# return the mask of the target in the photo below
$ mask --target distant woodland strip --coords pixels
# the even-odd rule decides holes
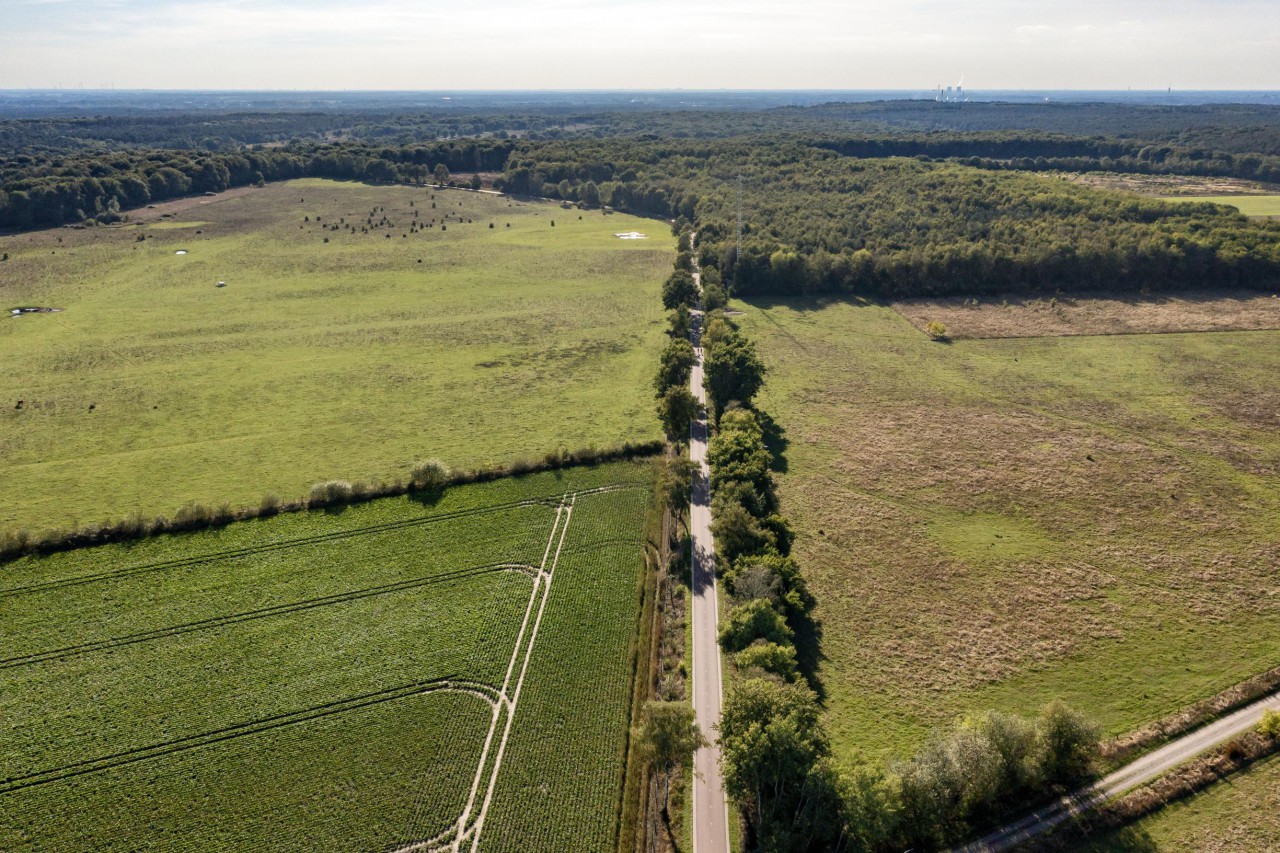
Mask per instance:
[[[849,294],[894,298],[1003,292],[1172,290],[1221,286],[1269,289],[1280,283],[1280,223],[1247,219],[1233,209],[1201,202],[1176,205],[1028,174],[1021,169],[1121,169],[1227,175],[1280,181],[1280,158],[1267,155],[1235,155],[1123,141],[1002,133],[882,137],[770,134],[707,140],[628,137],[530,141],[485,137],[400,146],[304,142],[227,152],[130,150],[62,155],[23,153],[0,163],[0,228],[21,229],[82,222],[115,223],[130,209],[173,197],[304,176],[376,182],[427,183],[442,165],[449,173],[489,173],[496,189],[684,221],[700,233],[700,261],[739,296]],[[742,176],[744,231],[741,255],[736,240],[738,174]]]

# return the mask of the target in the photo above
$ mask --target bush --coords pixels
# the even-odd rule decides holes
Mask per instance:
[[[727,492],[721,490],[712,499],[712,532],[716,540],[718,554],[727,565],[732,565],[739,556],[778,552],[778,543],[775,532],[755,517],[741,504],[736,501],[726,499]]]
[[[1073,710],[1060,701],[1054,701],[1043,708],[1036,722],[1038,745],[1041,751],[1041,762],[1045,778],[1049,781],[1070,784],[1087,776],[1091,770],[1098,753],[1100,734],[1099,728],[1082,714]]]
[[[757,599],[735,607],[730,610],[720,628],[719,641],[722,647],[728,651],[735,652],[741,651],[759,640],[781,645],[794,646],[794,635],[784,618],[767,600]]]
[[[451,471],[443,462],[437,459],[431,459],[417,462],[411,470],[410,485],[416,490],[432,492],[442,489],[447,485],[451,477]]]
[[[261,516],[268,517],[276,515],[280,510],[281,502],[281,498],[277,495],[273,493],[267,493],[262,498],[259,505],[259,513]]]
[[[788,682],[796,680],[798,671],[795,647],[762,640],[758,640],[742,651],[736,654],[734,660],[737,667],[742,670],[759,669],[778,676]]]
[[[351,499],[353,491],[352,486],[349,482],[341,480],[332,480],[313,485],[309,492],[307,503],[309,507],[321,507],[345,503]]]
[[[703,287],[702,297],[703,309],[707,311],[714,311],[725,307],[727,303],[727,295],[722,287],[716,284],[705,283]]]
[[[939,321],[929,321],[926,325],[925,331],[933,341],[943,341],[948,340],[948,331],[946,325]]]
[[[687,307],[696,305],[698,297],[697,287],[690,273],[682,270],[676,270],[667,280],[664,284],[662,293],[663,305],[668,310],[675,309],[682,304]]]
[[[1280,711],[1272,709],[1268,709],[1264,713],[1257,726],[1257,730],[1259,734],[1272,740],[1280,740]]]
[[[815,604],[796,561],[790,557],[778,555],[749,555],[738,558],[725,575],[725,585],[735,597],[740,599],[767,598],[784,611],[791,620],[803,618]]]

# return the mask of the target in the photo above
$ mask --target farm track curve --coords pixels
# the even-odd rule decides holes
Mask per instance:
[[[492,686],[451,676],[421,681],[317,705],[302,710],[273,715],[222,728],[96,758],[67,764],[63,766],[0,781],[0,794],[92,773],[232,739],[263,732],[356,709],[414,696],[446,690],[477,695],[492,703],[499,701],[493,697],[498,692]]]
[[[278,605],[108,639],[0,660],[0,670],[8,669],[113,648],[205,630],[257,619],[283,615],[390,593],[461,580],[502,571],[515,571],[531,577],[537,577],[538,567],[515,563],[501,563],[465,569]]]

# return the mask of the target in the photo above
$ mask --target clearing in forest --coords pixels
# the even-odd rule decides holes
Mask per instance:
[[[52,230],[0,238],[0,309],[55,305],[61,312],[0,318],[0,360],[5,370],[0,409],[0,530],[85,524],[132,514],[167,515],[189,501],[255,506],[265,493],[297,498],[319,479],[386,481],[405,477],[415,460],[437,457],[458,468],[543,456],[547,451],[659,439],[648,382],[664,337],[659,288],[670,267],[675,242],[650,220],[459,190],[298,180],[219,198],[201,198],[171,217],[116,227]],[[644,241],[619,241],[613,234],[634,228],[656,236]],[[143,218],[172,211],[139,211]]]
[[[820,673],[833,743],[844,756],[903,754],[962,712],[992,708],[1027,714],[1055,696],[1096,717],[1110,735],[1127,731],[1274,666],[1280,658],[1280,443],[1280,331],[932,341],[889,307],[838,301],[745,304],[744,329],[758,342],[771,374],[759,404],[787,428],[779,489],[782,507],[797,527],[796,551],[816,598],[823,657]]]
[[[434,505],[407,498],[234,524],[220,531],[178,535],[18,561],[1,573],[0,713],[7,730],[0,752],[0,850],[153,850],[473,850],[610,849],[617,832],[641,572],[640,535],[652,473],[649,464],[619,464],[451,488]]]
[[[1234,207],[1247,216],[1254,217],[1280,217],[1280,195],[1230,195],[1228,196],[1187,196],[1166,198],[1167,201],[1184,202],[1206,202]]]

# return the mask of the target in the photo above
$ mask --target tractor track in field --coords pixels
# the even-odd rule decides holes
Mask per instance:
[[[558,493],[428,516],[346,529],[307,537],[301,537],[255,546],[240,548],[128,567],[117,570],[8,588],[0,588],[0,598],[113,580],[149,573],[200,565],[221,560],[232,559],[368,535],[430,525],[437,522],[453,520],[538,505],[558,507],[562,497]],[[609,485],[578,491],[576,495],[596,494],[622,490],[636,490],[644,487],[629,485]]]
[[[291,614],[391,593],[461,580],[504,571],[516,571],[532,578],[537,578],[538,567],[519,563],[500,563],[459,570],[273,606],[142,632],[0,660],[0,670],[8,669],[166,638],[225,626],[258,619]]]
[[[125,578],[143,574],[201,565],[222,560],[235,559],[310,545],[434,524],[438,522],[537,505],[555,505],[558,496],[536,498],[424,517],[371,525],[275,542],[258,546],[247,547],[128,567],[117,570],[4,589],[0,589],[0,598]]]
[[[493,799],[524,682],[550,593],[551,584],[562,553],[577,497],[582,495],[617,490],[619,486],[565,494],[561,499],[532,591],[499,694],[500,700],[493,708],[491,723],[483,745],[466,804],[452,827],[432,837],[397,847],[393,853],[459,853],[465,848],[473,853],[479,850],[480,836]]]
[[[482,829],[491,806],[525,680],[550,595],[552,581],[561,556],[613,545],[636,545],[635,538],[613,538],[584,547],[564,548],[577,497],[610,492],[644,490],[643,486],[627,484],[607,486],[409,520],[296,539],[255,548],[245,548],[60,581],[0,591],[0,597],[43,589],[51,589],[280,550],[287,548],[532,505],[555,503],[555,516],[540,565],[502,562],[271,607],[35,654],[0,660],[0,670],[134,643],[325,606],[341,602],[504,571],[517,571],[531,578],[533,585],[501,688],[453,675],[409,683],[324,703],[300,710],[275,714],[220,728],[43,770],[0,779],[0,795],[83,776],[415,696],[448,692],[472,695],[490,704],[491,719],[464,809],[448,829],[431,838],[402,845],[394,853],[454,853],[478,853]],[[418,803],[431,794],[424,786],[419,792]]]
[[[444,691],[466,693],[485,699],[492,707],[500,701],[499,692],[490,685],[451,676],[445,676],[325,703],[301,710],[273,715],[214,730],[68,764],[59,767],[0,780],[0,795],[23,789],[111,769],[125,765],[326,717],[345,712],[410,697]]]

